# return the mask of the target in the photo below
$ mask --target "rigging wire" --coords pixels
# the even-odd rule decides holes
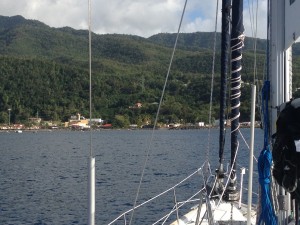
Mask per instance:
[[[92,55],[91,38],[91,0],[89,0],[89,4],[88,8],[89,14],[88,22],[89,36],[89,114],[90,132],[90,157],[94,156],[93,155],[92,144],[92,128],[91,124],[92,112]]]
[[[237,154],[239,150],[239,142],[237,143],[238,147],[237,145],[237,150],[234,155],[233,160],[233,162],[230,168],[230,170],[228,174],[229,174],[223,190],[219,198],[219,200],[217,204],[216,203],[216,208],[218,208],[222,201],[224,195],[229,184],[230,178],[231,180],[230,173],[231,175],[234,170],[234,164],[236,161]]]
[[[185,0],[185,2],[182,13],[180,21],[178,28],[177,34],[172,53],[165,81],[162,92],[160,100],[155,119],[154,125],[152,131],[151,138],[147,148],[147,151],[146,156],[141,175],[137,191],[135,199],[133,206],[133,209],[130,218],[129,225],[131,225],[134,215],[135,209],[139,195],[141,187],[141,186],[145,172],[146,166],[148,161],[151,148],[151,144],[154,136],[154,131],[157,125],[158,118],[163,99],[165,92],[166,87],[170,72],[177,45],[178,40],[181,27],[185,11],[187,3],[187,0]]]
[[[136,205],[134,209],[135,209],[139,208],[148,203],[151,202],[156,199],[164,195],[181,185],[192,177],[199,174],[201,171],[204,165],[202,165],[202,166],[189,175],[178,183],[173,186],[170,188],[146,201],[138,205]],[[127,211],[120,215],[108,224],[109,225],[111,225],[119,219],[129,213],[133,211],[133,208],[128,210]],[[190,199],[191,199],[199,193],[198,191],[197,193],[193,195]],[[188,200],[187,200],[183,202],[188,202]],[[202,191],[203,189],[199,190]],[[181,206],[177,207],[180,208]]]
[[[88,0],[88,19],[89,41],[89,111],[90,141],[90,148],[88,164],[88,224],[90,225],[94,225],[95,223],[95,158],[93,157],[92,142],[92,128],[91,124],[92,112],[92,65],[91,67],[92,62],[92,58],[91,39],[91,0]]]
[[[252,28],[253,30],[254,44],[253,42],[254,57],[253,74],[253,84],[255,84],[255,80],[257,79],[257,59],[256,55],[257,49],[257,23],[258,17],[257,19],[258,15],[258,0],[256,2],[256,7],[255,20],[255,24],[254,28]],[[250,26],[252,27],[252,25]]]
[[[260,89],[259,86],[257,71],[257,40],[258,14],[258,0],[256,0],[256,6],[255,4],[254,6],[254,1],[249,2],[251,0],[248,0],[249,8],[250,21],[251,27],[252,36],[254,40],[253,45],[254,62],[253,65],[253,84],[257,85],[258,86],[258,90]],[[257,97],[257,101],[259,106],[262,104],[260,94],[258,94]],[[261,118],[262,116],[261,110],[260,109]],[[256,7],[255,12],[254,12],[255,5]]]
[[[248,149],[249,151],[250,149],[250,147],[245,139],[245,138],[242,133],[240,129],[239,128],[239,133],[244,142]],[[256,159],[255,155],[253,155],[254,160],[257,162],[257,157]]]
[[[218,0],[216,6],[215,25],[214,37],[213,48],[212,71],[211,69],[211,84],[210,97],[209,112],[209,116],[208,120],[209,122],[209,126],[207,140],[207,144],[205,156],[204,171],[202,171],[204,185],[204,189],[208,196],[210,196],[212,193],[212,189],[210,193],[209,194],[207,189],[206,189],[209,171],[209,158],[210,148],[211,130],[211,126],[212,108],[214,84],[215,65],[216,47],[217,28],[218,22],[218,16],[219,4],[219,0]],[[216,183],[216,178],[215,181]],[[214,184],[213,187],[215,184],[214,182]]]
[[[213,98],[214,84],[215,65],[216,49],[216,44],[217,30],[218,20],[218,16],[219,0],[217,2],[216,8],[215,25],[214,37],[213,48],[213,52],[212,69],[211,82],[210,99],[209,112],[209,116],[208,121],[209,119],[209,125],[207,141],[206,158],[206,164],[209,162],[210,143],[211,133],[211,123]],[[205,170],[206,174],[208,169],[206,165],[206,167]]]

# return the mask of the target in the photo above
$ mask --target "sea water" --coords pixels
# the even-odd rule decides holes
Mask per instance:
[[[0,224],[66,225],[75,224],[87,224],[87,169],[89,153],[91,148],[96,158],[96,224],[107,224],[119,215],[133,206],[142,172],[146,161],[145,173],[138,198],[137,204],[154,196],[174,185],[186,176],[197,170],[206,159],[210,160],[213,171],[218,163],[218,129],[212,129],[209,133],[207,129],[198,130],[157,130],[153,132],[149,130],[105,130],[89,132],[69,131],[45,131],[16,133],[0,132],[1,153],[0,162]],[[165,209],[171,209],[174,203],[174,192],[167,195],[151,204],[135,211],[133,224],[149,224],[154,222],[162,215]],[[182,201],[191,191],[201,187],[202,178],[199,174],[187,184],[182,185],[180,190],[176,190],[177,201]],[[247,166],[249,159],[249,150],[241,137],[238,160],[238,166]],[[262,131],[257,128],[255,136],[255,154],[257,157],[262,147],[263,135]],[[249,142],[250,129],[240,129],[247,142]],[[226,142],[226,151],[230,152],[230,144]],[[257,185],[257,174],[254,179],[255,192]],[[230,156],[226,156],[225,163],[229,162]],[[125,224],[123,220],[115,224]],[[130,215],[126,215],[127,223]]]

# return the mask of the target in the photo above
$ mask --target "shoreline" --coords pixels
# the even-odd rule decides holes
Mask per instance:
[[[0,129],[0,133],[15,133],[30,132],[34,133],[39,132],[59,132],[63,131],[82,132],[87,132],[91,130],[89,129],[78,129],[62,128],[52,129],[45,128],[41,129]],[[219,129],[219,127],[183,127],[173,128],[164,127],[160,128],[156,128],[155,130],[168,130],[172,131],[181,130],[195,130],[214,129]],[[112,128],[108,129],[102,128],[94,128],[96,129],[92,129],[92,131],[102,131],[121,130],[135,131],[146,130],[152,130],[152,128]],[[248,126],[240,126],[241,129],[250,129],[250,127]],[[255,128],[260,128],[260,126],[255,126]]]

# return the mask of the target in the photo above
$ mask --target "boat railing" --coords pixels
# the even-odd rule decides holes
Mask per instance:
[[[163,216],[153,223],[153,225],[157,224],[161,222],[164,224],[172,214],[176,213],[178,216],[178,210],[188,203],[194,203],[200,200],[199,198],[196,198],[197,195],[198,197],[205,188],[198,189],[195,193],[190,196],[187,200],[183,201],[176,202],[176,188],[178,187],[196,175],[203,174],[203,168],[205,168],[205,163],[195,171],[176,184],[170,188],[147,200],[140,204],[135,206],[135,207],[128,210],[124,212],[117,217],[109,223],[108,224],[108,225],[112,225],[116,223],[117,221],[124,220],[124,221],[126,225],[126,216],[131,213],[135,210],[142,207],[167,194],[171,192],[173,192],[173,196],[174,196],[173,202],[175,201],[173,208]],[[210,174],[207,179],[209,179],[215,176]]]
[[[166,224],[165,223],[170,216],[174,213],[176,212],[178,215],[178,210],[186,204],[189,203],[195,202],[199,202],[201,200],[198,198],[194,199],[195,197],[201,193],[204,189],[203,187],[202,189],[201,189],[197,192],[195,193],[189,198],[185,201],[175,203],[174,206],[170,212],[156,221],[156,222],[153,223],[153,225],[157,224],[162,221],[163,221],[162,224]]]
[[[169,201],[171,201],[174,203],[172,207],[167,210],[159,219],[152,223],[152,225],[161,224],[165,224],[172,215],[173,220],[179,217],[179,209],[189,204],[195,203],[188,208],[192,209],[197,206],[202,199],[202,194],[206,192],[204,183],[208,184],[213,184],[215,181],[215,176],[212,172],[209,164],[205,162],[199,168],[179,182],[173,186],[155,196],[132,208],[124,212],[114,219],[107,225],[112,225],[118,223],[116,222],[124,221],[124,224],[127,224],[127,218],[138,209],[144,207],[146,208],[149,204],[154,202],[157,199],[172,192],[173,199]],[[201,175],[203,178],[203,187],[195,190],[189,197],[185,196],[186,200],[182,201],[177,201],[177,195],[176,190],[186,183],[196,175]],[[225,171],[225,176],[228,177],[229,164],[228,163],[226,173]],[[241,189],[246,190],[248,188],[243,187],[241,183]],[[257,192],[252,194],[258,196]],[[212,193],[206,193],[210,195]],[[203,174],[206,172],[208,174]],[[175,218],[174,216],[175,213]]]

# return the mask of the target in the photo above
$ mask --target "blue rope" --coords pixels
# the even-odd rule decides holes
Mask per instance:
[[[258,164],[259,182],[261,186],[261,214],[259,218],[259,224],[263,223],[269,225],[277,225],[277,220],[272,202],[270,187],[271,178],[271,174],[272,156],[268,140],[269,136],[269,120],[268,103],[270,87],[270,81],[265,81],[262,91],[262,107],[264,127],[264,146],[262,150],[258,159]]]
[[[271,174],[271,170],[270,170],[272,163],[272,155],[268,144],[267,148],[266,148],[262,150],[258,159],[259,182],[261,186],[261,213],[258,224],[260,224],[263,222],[268,225],[276,225],[277,223],[277,218],[276,218],[272,202],[270,185],[271,179],[270,180]]]

